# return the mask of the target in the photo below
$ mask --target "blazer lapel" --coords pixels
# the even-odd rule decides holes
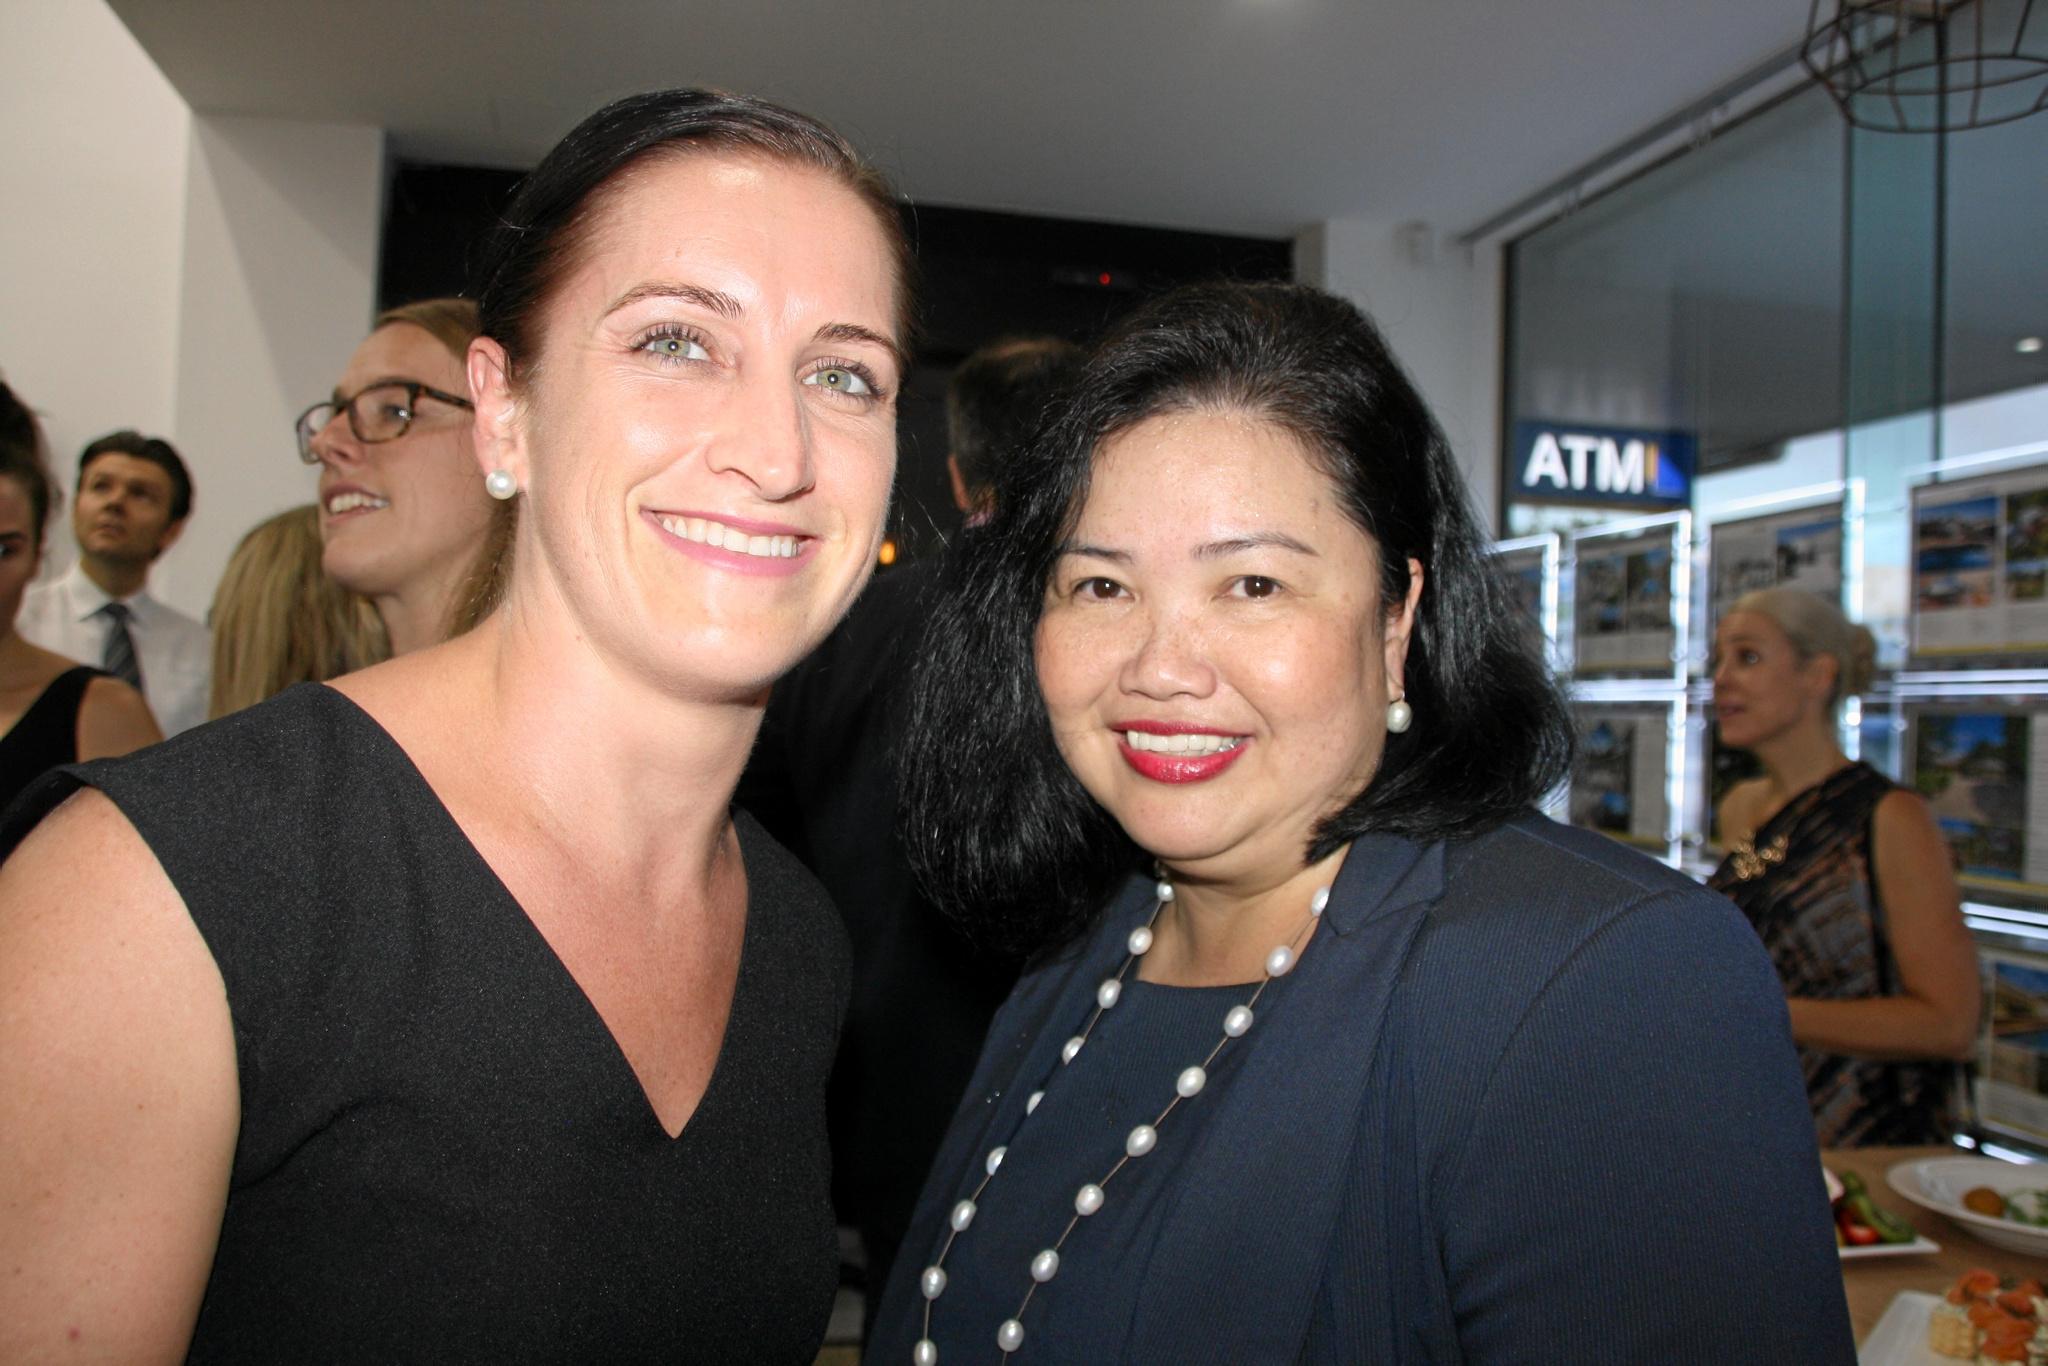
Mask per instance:
[[[1294,1361],[1301,1349],[1359,1133],[1359,1115],[1393,990],[1428,904],[1444,890],[1444,846],[1370,835],[1353,843],[1320,926],[1291,974],[1264,997],[1236,1075],[1220,1095],[1179,1178],[1182,1186],[1144,1273],[1148,1285],[1125,1356],[1132,1361]]]

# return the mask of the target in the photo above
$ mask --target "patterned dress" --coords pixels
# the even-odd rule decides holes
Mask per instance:
[[[1875,808],[1895,784],[1865,763],[1852,763],[1797,796],[1728,854],[1707,883],[1732,898],[1749,919],[1772,957],[1789,998],[1848,1000],[1895,995],[1900,989],[1883,908],[1876,895],[1871,872],[1870,840]],[[1879,1062],[1801,1047],[1799,1051],[1821,1146],[1930,1145],[1948,1140],[1953,1131],[1949,1108],[1955,1068],[1942,1062]]]

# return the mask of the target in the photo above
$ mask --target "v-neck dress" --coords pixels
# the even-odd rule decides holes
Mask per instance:
[[[69,792],[88,785],[107,795],[139,831],[184,899],[224,977],[236,1041],[242,1117],[220,1240],[191,1347],[191,1361],[811,1361],[824,1332],[837,1279],[823,1100],[850,972],[842,928],[821,887],[743,813],[735,815],[749,888],[742,961],[713,1078],[681,1135],[671,1139],[596,1009],[400,748],[369,716],[332,688],[308,685],[131,757],[62,769],[35,789],[0,832],[0,858]]]

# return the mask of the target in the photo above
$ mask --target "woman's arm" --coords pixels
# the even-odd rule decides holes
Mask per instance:
[[[1529,1362],[1674,1363],[1796,1362],[1806,1366],[1851,1366],[1855,1353],[1806,1091],[1788,1035],[1781,986],[1754,932],[1729,901],[1705,892],[1672,891],[1619,912],[1580,946],[1522,1012],[1467,1123],[1454,1164],[1430,1174],[1429,1191],[1462,1357],[1473,1366]]]
[[[178,1362],[185,1356],[219,1232],[240,1116],[235,1048],[222,979],[181,899],[134,829],[104,797],[88,790],[59,807],[0,867],[0,1361]]]
[[[82,698],[77,721],[77,753],[80,760],[116,757],[158,742],[165,738],[140,691],[115,678],[94,678],[88,685]]]
[[[1902,790],[1889,793],[1876,809],[1871,837],[1874,891],[1882,906],[1900,987],[1896,995],[1858,1000],[1791,999],[1789,1006],[1795,1040],[1813,1049],[1879,1059],[1966,1058],[1975,1044],[1979,1022],[1980,978],[1975,946],[1960,914],[1960,899],[1946,844],[1919,796]]]

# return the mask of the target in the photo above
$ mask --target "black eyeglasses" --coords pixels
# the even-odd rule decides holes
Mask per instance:
[[[306,464],[319,464],[319,459],[311,440],[341,412],[346,411],[351,432],[362,443],[388,442],[405,434],[416,414],[418,402],[423,396],[466,410],[474,408],[469,400],[414,381],[387,381],[370,385],[343,403],[329,399],[312,405],[296,419],[295,428],[299,455]]]

